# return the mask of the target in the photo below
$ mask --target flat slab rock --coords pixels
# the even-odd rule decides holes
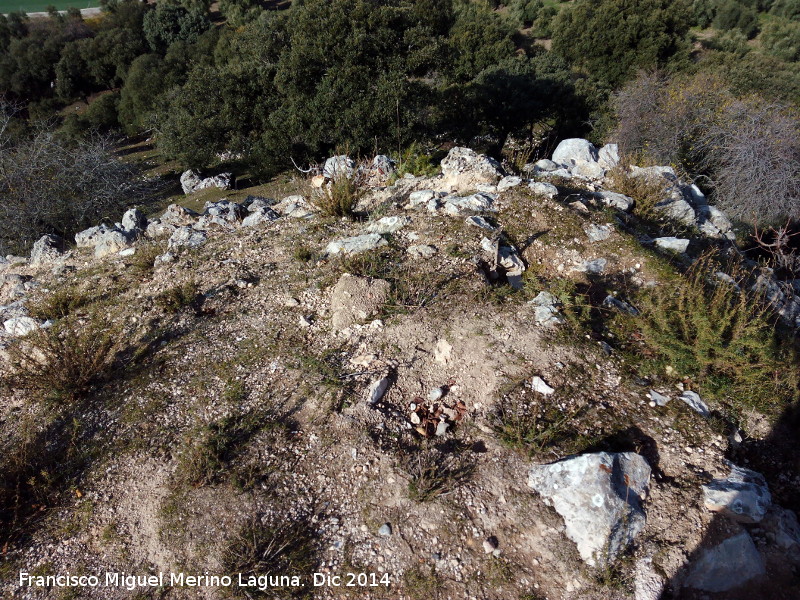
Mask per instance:
[[[684,582],[683,586],[714,593],[724,592],[739,587],[748,581],[765,573],[764,561],[750,536],[745,530],[738,534],[709,549],[704,550],[690,568],[689,574]]]
[[[329,255],[336,255],[340,254],[349,255],[356,254],[374,249],[389,244],[379,233],[371,233],[358,236],[332,241],[326,246],[325,253]]]
[[[646,518],[642,503],[647,494],[651,470],[646,460],[636,453],[610,453],[602,452],[582,455],[554,463],[532,467],[529,472],[528,485],[542,496],[563,517],[568,538],[576,543],[581,558],[591,566],[610,563],[623,551],[644,528]]]

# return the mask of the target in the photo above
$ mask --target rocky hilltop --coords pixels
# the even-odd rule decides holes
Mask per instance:
[[[176,203],[155,219],[132,207],[117,224],[100,224],[75,236],[74,245],[49,235],[37,242],[29,258],[7,257],[0,267],[4,382],[0,412],[4,478],[0,514],[9,533],[2,549],[3,598],[250,598],[254,597],[520,599],[796,598],[800,552],[796,461],[783,451],[785,410],[767,384],[721,389],[712,366],[699,376],[647,344],[650,319],[680,316],[647,298],[669,302],[686,290],[710,290],[711,301],[677,304],[685,312],[733,307],[751,316],[726,329],[717,353],[755,320],[775,314],[781,329],[798,325],[800,302],[790,283],[740,256],[733,223],[670,167],[622,165],[617,148],[571,138],[560,143],[552,156],[507,174],[497,161],[466,148],[452,147],[435,177],[398,177],[386,156],[360,165],[345,156],[333,157],[314,175],[297,181],[294,195],[208,201],[201,214]],[[62,589],[20,585],[20,570],[43,577],[60,574],[236,574],[231,585],[140,584]],[[361,179],[353,219],[327,217],[321,208],[339,178]],[[187,172],[180,178],[187,200],[208,189],[228,189],[232,178]],[[298,575],[301,583],[252,583],[247,576]],[[365,573],[352,587],[332,585],[326,576]],[[665,348],[686,333],[662,330]]]

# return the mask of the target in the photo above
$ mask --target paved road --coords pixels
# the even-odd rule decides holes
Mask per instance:
[[[80,9],[81,15],[85,17],[93,16],[102,13],[102,7],[93,7],[89,8]],[[44,18],[49,16],[49,12],[30,12],[26,14],[31,18]],[[61,14],[65,14],[67,13],[66,9],[58,12]]]

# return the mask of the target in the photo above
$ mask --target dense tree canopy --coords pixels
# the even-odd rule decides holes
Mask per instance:
[[[690,12],[687,4],[683,1],[653,0],[578,0],[572,10],[562,10],[553,27],[553,50],[573,63],[582,67],[592,74],[614,84],[620,83],[636,69],[662,66],[680,56],[687,48],[687,35],[690,23]]]

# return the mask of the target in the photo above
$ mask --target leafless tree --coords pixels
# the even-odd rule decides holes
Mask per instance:
[[[758,224],[773,224],[787,217],[800,218],[800,119],[796,111],[756,96],[736,98],[721,79],[705,76],[669,79],[657,73],[643,73],[614,96],[618,125],[614,137],[624,153],[656,164],[672,164],[687,178],[696,180],[713,193],[713,199],[731,215]]]
[[[792,111],[780,105],[755,98],[735,99],[725,105],[720,118],[709,124],[705,137],[708,165],[714,174],[711,182],[719,204],[734,216],[758,223],[773,223],[784,217],[800,218],[800,120]]]
[[[69,145],[50,131],[40,131],[31,137],[20,140],[11,140],[3,133],[0,139],[0,254],[26,252],[35,240],[43,234],[52,233],[60,235],[69,241],[76,232],[105,220],[117,220],[125,208],[142,202],[152,189],[152,185],[139,175],[135,168],[116,159],[113,155],[110,141],[104,138],[88,139]]]

